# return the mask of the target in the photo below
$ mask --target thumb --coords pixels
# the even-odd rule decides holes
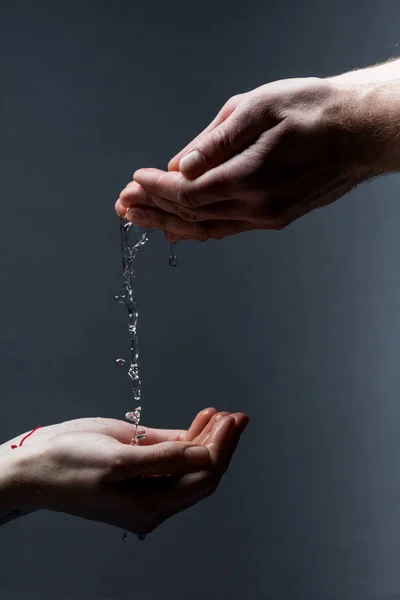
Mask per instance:
[[[176,155],[169,161],[168,167],[168,171],[179,171],[179,165],[182,157],[190,152],[189,151],[195,148],[197,144],[205,139],[209,133],[231,116],[231,115],[236,109],[244,94],[238,94],[227,101],[216,116],[206,128],[190,142]]]
[[[206,135],[199,139],[180,160],[179,169],[184,176],[190,179],[196,178],[203,174],[207,171],[222,164],[247,147],[257,139],[262,131],[268,127],[264,119],[260,119],[257,110],[253,110],[246,104],[240,106],[225,120]]]
[[[137,446],[121,445],[118,450],[114,463],[114,467],[111,469],[108,481],[113,482],[139,476],[164,475],[178,475],[189,472],[197,471],[211,465],[211,457],[209,451],[205,446],[182,442],[164,442],[148,446]]]

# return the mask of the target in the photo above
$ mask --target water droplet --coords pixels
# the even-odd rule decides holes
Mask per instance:
[[[142,533],[138,533],[140,534],[137,534],[137,536],[140,541],[144,541],[146,537],[146,534]]]
[[[121,358],[117,358],[115,362],[117,366],[121,367],[125,366],[126,362],[125,359]]]
[[[141,407],[137,407],[134,411],[129,411],[125,414],[125,418],[130,421],[134,423],[135,425],[139,423],[141,414]]]
[[[172,267],[176,267],[178,264],[178,260],[175,254],[176,244],[176,242],[172,242],[170,245],[170,250],[169,265]]]
[[[126,544],[127,540],[127,532],[124,532],[122,538],[123,542],[125,542]]]

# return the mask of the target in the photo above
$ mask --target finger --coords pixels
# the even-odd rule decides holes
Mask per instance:
[[[120,202],[128,208],[133,208],[139,213],[143,210],[154,209],[166,213],[175,215],[188,222],[196,222],[210,220],[245,220],[249,210],[246,201],[242,199],[228,199],[191,209],[185,207],[178,203],[145,191],[143,187],[136,184],[139,193],[135,193],[136,189],[134,191],[126,189],[121,193]],[[252,206],[252,210],[256,210],[256,206],[253,201]],[[126,211],[122,214],[126,217]]]
[[[220,411],[213,416],[206,425],[203,430],[195,439],[196,443],[204,444],[207,437],[210,433],[213,428],[221,419],[230,414],[228,411]]]
[[[250,104],[246,102],[238,106],[236,110],[231,113],[228,118],[214,128],[193,145],[187,153],[180,159],[179,170],[186,177],[193,180],[208,171],[224,163],[256,141],[262,132],[276,124],[276,119],[269,118],[265,114],[264,104],[254,102]]]
[[[198,414],[193,421],[189,429],[183,437],[183,441],[192,441],[200,435],[216,413],[216,408],[208,408],[198,413]]]
[[[210,454],[207,448],[190,443],[178,442],[164,442],[159,444],[144,446],[136,446],[122,445],[116,450],[112,460],[110,460],[110,472],[107,482],[114,482],[140,476],[162,475],[169,476],[198,470],[210,465]]]
[[[185,221],[179,217],[156,209],[140,209],[132,208],[127,211],[126,218],[131,222],[140,226],[166,231],[181,238],[191,239],[202,241],[206,241],[209,237],[203,225],[204,224],[190,223]],[[152,224],[150,225],[143,225],[145,224]]]
[[[238,443],[240,436],[248,422],[248,417],[241,412],[214,420],[214,428],[210,442],[210,446],[214,455],[214,467],[210,470],[203,470],[196,473],[187,474],[178,479],[174,478],[167,482],[165,488],[160,488],[154,499],[154,495],[146,495],[145,504],[151,507],[151,514],[158,515],[152,522],[152,529],[158,526],[169,517],[197,503],[214,491],[227,468]]]
[[[213,475],[220,479],[228,468],[243,432],[247,427],[249,420],[247,416],[242,413],[236,413],[231,415],[235,422],[234,428],[229,432],[229,436],[222,440],[222,445],[218,448],[217,446],[218,457],[217,468]],[[206,444],[210,451],[211,456],[212,454],[212,449],[208,443]],[[210,444],[218,444],[218,441],[212,440]]]
[[[252,230],[257,229],[257,225],[247,220],[203,221],[194,223],[186,221],[175,215],[173,215],[154,209],[129,209],[126,216],[128,220],[138,225],[143,227],[162,230],[168,233],[170,237],[176,236],[177,239],[189,239],[203,242],[209,239],[221,239],[228,236]],[[277,226],[275,222],[273,226],[271,221],[271,229]],[[264,228],[267,229],[266,223]]]
[[[136,432],[136,426],[130,423],[121,420],[97,417],[95,418],[86,418],[78,419],[61,423],[56,426],[50,426],[39,429],[32,438],[28,438],[24,444],[28,443],[37,442],[43,439],[48,439],[49,435],[54,429],[54,435],[59,435],[63,433],[72,432],[99,433],[112,438],[123,444],[130,444]],[[187,431],[178,429],[174,430],[151,428],[140,425],[137,431],[145,434],[145,438],[141,442],[141,446],[152,445],[167,442],[182,441]]]
[[[115,210],[119,217],[124,218],[127,210],[121,203],[119,199],[118,199],[115,204]]]
[[[179,164],[182,157],[185,154],[202,141],[204,137],[212,131],[230,116],[235,109],[239,100],[239,96],[235,97],[236,102],[229,102],[224,105],[217,115],[209,125],[197,136],[190,142],[177,154],[171,159],[168,165],[168,171],[175,171],[179,170]]]
[[[215,489],[223,473],[224,468],[227,461],[226,453],[229,453],[229,439],[233,434],[235,427],[235,420],[231,416],[227,416],[218,421],[215,426],[211,441],[209,446],[211,458],[213,465],[210,469],[198,470],[196,473],[186,474],[177,479],[171,481],[171,488],[157,493],[156,500],[150,498],[149,501],[153,503],[153,511],[155,515],[174,507],[180,507],[189,503],[198,501],[206,496]]]
[[[231,415],[222,417],[222,419],[214,423],[208,438],[205,444],[209,450],[213,467],[214,476],[220,472],[225,464],[227,455],[230,451],[230,447],[229,443],[235,431],[235,418]]]
[[[134,175],[135,183],[140,185],[148,193],[176,202],[184,207],[193,209],[208,204],[214,203],[234,197],[238,179],[236,170],[220,169],[205,174],[194,181],[191,181],[183,176],[180,172],[167,172],[151,168],[137,170]],[[121,194],[126,196],[133,195],[138,204],[139,189],[129,185]]]
[[[132,206],[149,205],[150,200],[148,198],[148,192],[140,185],[135,181],[131,181],[121,192],[119,198],[119,202],[122,207],[128,208]]]

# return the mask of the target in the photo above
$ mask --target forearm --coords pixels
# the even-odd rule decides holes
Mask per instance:
[[[351,111],[355,116],[355,125],[357,129],[360,152],[366,151],[373,174],[377,175],[400,171],[400,58],[383,64],[342,74],[328,79],[340,88],[354,91],[354,103]],[[354,125],[349,119],[350,128]]]
[[[348,72],[329,78],[332,81],[352,85],[357,85],[361,83],[384,83],[386,82],[400,80],[400,59],[394,59],[371,67],[359,69]]]

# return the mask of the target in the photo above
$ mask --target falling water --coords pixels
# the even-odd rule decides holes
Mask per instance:
[[[152,231],[145,230],[137,241],[132,244],[130,242],[130,234],[132,230],[137,232],[139,228],[131,223],[121,218],[120,223],[122,260],[123,278],[123,288],[120,295],[114,296],[117,302],[126,306],[128,313],[128,332],[131,358],[129,366],[128,374],[132,382],[133,397],[135,404],[139,404],[141,396],[141,386],[138,363],[139,355],[139,350],[137,330],[138,314],[137,301],[135,291],[135,279],[136,275],[135,271],[137,251],[145,245],[151,235]],[[117,359],[117,364],[123,366],[124,359]]]
[[[135,291],[136,265],[136,259],[139,249],[144,246],[152,234],[152,230],[146,230],[140,234],[139,240],[130,242],[130,235],[133,230],[136,233],[141,232],[139,228],[131,223],[121,218],[120,223],[123,281],[123,287],[121,293],[114,298],[117,302],[126,306],[128,314],[128,334],[130,346],[130,360],[128,374],[131,380],[134,404],[139,405],[132,411],[128,411],[124,417],[134,424],[135,430],[130,444],[136,445],[147,436],[144,431],[138,433],[138,428],[140,423],[141,411],[140,401],[141,399],[141,383],[139,373],[139,346],[137,329],[138,319],[138,312],[136,295]],[[115,360],[117,366],[122,367],[126,366],[126,361],[122,357]],[[122,540],[127,542],[127,533],[124,532]],[[143,541],[146,537],[141,534],[137,537]]]
[[[132,243],[130,241],[130,235],[132,231],[137,233],[141,230],[135,225],[121,218],[120,223],[123,281],[123,287],[121,293],[114,298],[117,302],[126,306],[128,314],[128,332],[130,347],[130,360],[128,374],[132,382],[132,388],[134,404],[138,406],[132,411],[128,411],[124,417],[135,425],[135,431],[130,444],[136,445],[147,436],[143,431],[138,431],[141,415],[141,383],[139,373],[139,346],[137,330],[138,318],[138,310],[135,290],[136,266],[136,259],[139,249],[144,246],[152,234],[154,230],[144,230],[139,239]],[[170,250],[169,265],[174,268],[179,264],[175,252],[177,243],[171,243]],[[126,366],[126,359],[118,358],[115,362],[118,367]],[[145,534],[137,534],[140,541],[145,539]],[[127,542],[127,533],[123,532],[123,541]]]

